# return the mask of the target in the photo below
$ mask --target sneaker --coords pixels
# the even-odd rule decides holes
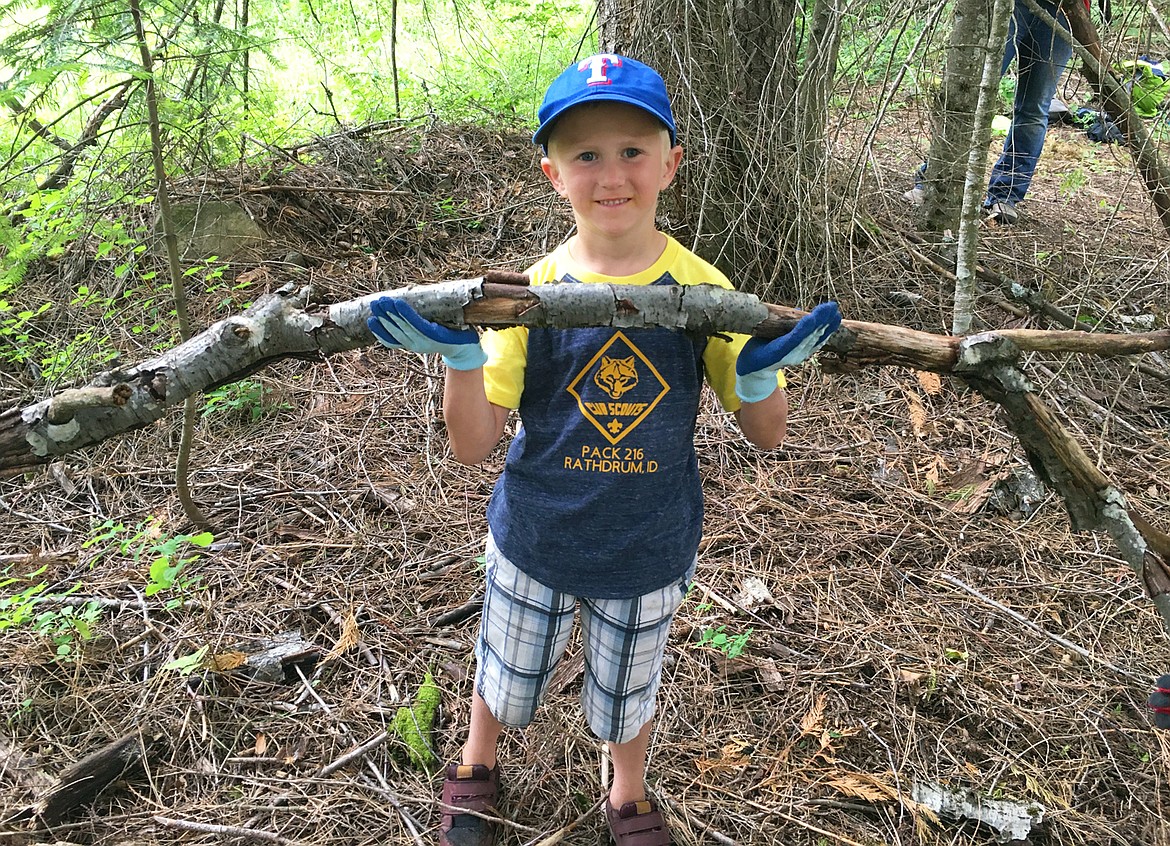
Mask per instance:
[[[490,769],[485,766],[450,764],[447,768],[443,785],[442,800],[443,805],[439,840],[440,846],[495,846],[499,832],[499,825],[479,814],[488,815],[496,813],[499,790],[499,766]],[[460,813],[460,811],[471,811],[476,813]]]
[[[614,809],[607,799],[605,803],[605,812],[615,846],[670,846],[671,839],[663,817],[656,805],[650,801],[645,801],[625,803],[620,809]]]
[[[912,206],[919,206],[923,204],[925,200],[925,191],[921,185],[916,185],[909,190],[903,193],[903,198],[910,202]]]
[[[987,219],[1001,225],[1007,226],[1014,225],[1018,220],[1018,212],[1012,203],[1005,201],[998,201],[992,203],[986,207]]]

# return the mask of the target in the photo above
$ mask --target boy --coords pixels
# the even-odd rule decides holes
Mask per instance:
[[[693,439],[703,374],[752,443],[764,448],[777,447],[785,435],[787,404],[779,368],[805,361],[841,323],[836,303],[824,303],[781,339],[697,338],[660,327],[627,332],[605,327],[559,330],[518,327],[485,333],[482,344],[474,329],[451,330],[426,320],[402,301],[387,297],[371,304],[370,330],[389,348],[442,354],[447,367],[443,411],[453,452],[465,464],[482,462],[501,439],[510,410],[518,409],[522,422],[488,506],[487,573],[469,731],[460,762],[447,767],[440,843],[449,846],[494,844],[497,829],[484,814],[495,810],[499,780],[495,746],[504,726],[527,726],[569,638],[579,604],[586,660],[581,704],[592,730],[609,744],[614,772],[605,812],[616,844],[669,844],[664,818],[645,793],[644,768],[667,634],[695,569],[702,519],[702,496]],[[654,226],[658,195],[674,178],[682,156],[665,86],[657,72],[632,59],[605,53],[564,70],[546,92],[533,141],[546,151],[540,166],[559,195],[570,201],[577,233],[528,271],[532,283],[711,284],[732,288],[726,277]]]

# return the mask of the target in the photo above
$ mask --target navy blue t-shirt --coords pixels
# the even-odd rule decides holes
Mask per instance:
[[[695,560],[702,529],[703,499],[694,445],[694,431],[704,374],[728,411],[740,407],[734,392],[734,361],[746,337],[693,337],[675,329],[606,329],[509,329],[484,335],[489,357],[484,376],[489,401],[518,409],[523,426],[509,448],[504,470],[495,486],[487,512],[489,526],[499,550],[527,575],[548,586],[574,595],[598,598],[633,598],[661,588],[680,578]],[[529,270],[534,282],[604,282],[665,285],[707,283],[730,289],[730,283],[717,270],[668,237],[667,248],[657,263],[638,277],[610,279],[579,271],[563,246]]]

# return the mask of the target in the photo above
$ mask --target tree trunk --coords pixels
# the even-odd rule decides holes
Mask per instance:
[[[817,280],[825,280],[831,246],[828,219],[842,200],[831,195],[829,146],[824,141],[826,110],[839,42],[839,12],[826,0],[819,0],[813,11],[812,33],[802,39],[794,0],[739,0],[735,3],[667,1],[651,6],[626,0],[603,0],[600,5],[602,49],[638,57],[660,70],[667,82],[686,155],[675,194],[665,206],[668,226],[745,290],[767,299],[810,300]],[[799,72],[802,54],[809,71]]]
[[[829,158],[818,153],[826,149],[829,95],[835,79],[841,36],[841,5],[834,0],[816,0],[812,14],[812,24],[804,62],[805,71],[798,84],[795,147],[799,154],[798,160],[809,184],[827,185]]]
[[[961,213],[964,177],[966,173],[986,48],[989,39],[991,6],[988,0],[958,0],[948,48],[943,82],[934,105],[932,139],[922,180],[925,196],[919,210],[920,225],[926,230],[940,232],[957,230]]]
[[[971,328],[976,297],[976,261],[982,200],[985,192],[986,180],[987,151],[998,92],[1003,47],[1013,7],[1013,0],[994,0],[989,36],[983,52],[983,69],[964,178],[956,259],[955,288],[952,328],[952,334],[966,334]]]

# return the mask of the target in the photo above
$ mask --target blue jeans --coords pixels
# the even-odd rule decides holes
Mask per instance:
[[[1059,80],[1072,54],[1071,43],[1052,31],[1050,25],[1038,19],[1023,3],[1017,2],[1014,8],[1000,75],[1006,72],[1013,58],[1017,60],[1017,85],[1014,99],[1012,122],[1005,140],[1003,152],[993,167],[989,181],[986,203],[1005,202],[1015,205],[1023,199],[1029,188],[1044,144],[1049,118],[1049,108]],[[1038,0],[1040,6],[1054,16],[1067,34],[1068,25],[1065,17],[1051,0]]]

